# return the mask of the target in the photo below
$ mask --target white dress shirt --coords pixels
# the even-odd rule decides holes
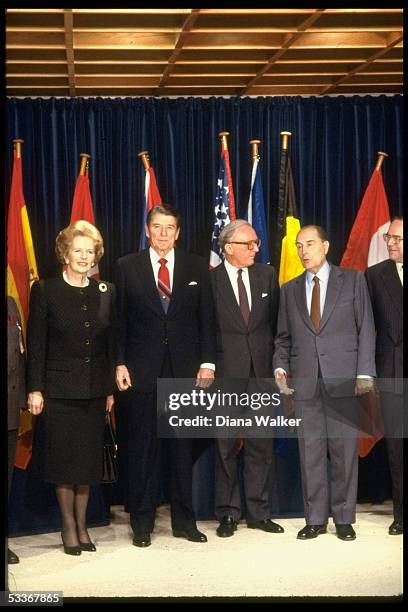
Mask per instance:
[[[403,284],[403,263],[401,262],[396,262],[397,271],[400,279],[401,281],[402,286]]]
[[[238,304],[239,304],[238,278],[238,270],[241,269],[236,267],[231,264],[225,258],[225,267],[228,275]],[[248,267],[244,267],[242,270],[242,279],[247,293],[248,299],[249,307],[250,311],[252,307],[251,291],[250,287]]]
[[[158,283],[158,276],[159,270],[161,266],[160,260],[162,257],[151,247],[149,247],[149,255],[153,270],[155,281],[156,287]],[[166,266],[169,270],[170,286],[170,291],[172,291],[173,285],[174,268],[175,260],[175,255],[174,248],[163,258],[167,260]],[[206,368],[215,371],[215,364],[211,363],[202,363],[199,368]]]

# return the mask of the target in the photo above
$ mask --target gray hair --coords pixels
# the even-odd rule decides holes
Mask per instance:
[[[219,237],[218,242],[220,249],[224,252],[226,243],[229,243],[232,238],[234,233],[237,228],[243,226],[247,226],[252,227],[252,225],[247,221],[243,219],[236,219],[225,226],[221,233]]]

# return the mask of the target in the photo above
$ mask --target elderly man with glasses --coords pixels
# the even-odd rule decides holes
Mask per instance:
[[[385,429],[388,454],[392,483],[394,519],[388,530],[390,535],[401,535],[403,531],[403,343],[403,217],[395,217],[383,237],[387,245],[389,259],[369,267],[366,272],[366,276],[373,309],[376,332],[376,365],[381,395],[381,406]]]
[[[255,258],[260,246],[260,242],[253,227],[245,220],[235,220],[226,226],[219,236],[219,243],[226,260],[210,272],[216,310],[217,326],[217,375],[225,379],[234,379],[232,391],[247,392],[254,388],[256,378],[273,378],[272,363],[274,340],[279,302],[279,286],[274,268],[268,265],[255,263]],[[284,528],[270,520],[269,495],[270,472],[273,456],[273,439],[245,438],[244,447],[244,479],[247,527],[273,533],[282,533]],[[215,489],[215,514],[220,523],[216,531],[219,537],[233,536],[241,515],[240,493],[237,469],[236,441],[233,437],[216,440]]]

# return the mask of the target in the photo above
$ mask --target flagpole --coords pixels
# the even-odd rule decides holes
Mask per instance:
[[[86,172],[86,168],[88,161],[91,157],[89,154],[85,153],[81,153],[80,155],[81,161],[79,175],[81,176],[85,176]]]
[[[24,142],[24,140],[20,139],[13,139],[12,142],[16,151],[16,154],[17,158],[21,158],[22,156],[22,145]]]
[[[260,159],[259,151],[258,150],[258,146],[261,142],[260,140],[254,139],[252,140],[250,140],[249,143],[251,144],[252,150],[252,156],[253,162]]]
[[[221,145],[223,150],[227,150],[228,152],[228,146],[227,135],[228,137],[230,133],[227,131],[221,131],[220,133],[219,131],[219,136],[221,139]]]
[[[280,132],[282,144],[281,148],[286,151],[287,150],[288,150],[289,137],[293,134],[292,133],[288,131],[283,131],[281,132]]]
[[[149,156],[149,152],[147,151],[143,151],[138,153],[138,157],[142,159],[141,160],[146,171],[149,169],[150,165]]]
[[[376,165],[375,170],[380,170],[382,166],[382,164],[385,158],[388,157],[388,154],[384,152],[380,151],[377,154],[378,156]]]

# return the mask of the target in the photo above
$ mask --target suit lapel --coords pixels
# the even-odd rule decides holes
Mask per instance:
[[[251,308],[249,321],[248,328],[252,327],[256,320],[260,307],[262,286],[258,275],[258,271],[254,264],[248,268],[249,280],[251,292]]]
[[[396,265],[393,261],[389,261],[387,266],[383,268],[380,274],[383,283],[386,290],[401,316],[402,318],[403,311],[402,307],[403,301],[403,287],[400,280],[397,269]]]
[[[344,274],[342,270],[335,266],[331,265],[325,301],[321,321],[319,333],[321,331],[327,322],[334,308],[340,293],[343,283],[344,278]]]
[[[294,288],[295,298],[299,312],[303,319],[306,325],[316,334],[316,331],[312,322],[307,308],[306,295],[306,289],[305,285],[306,281],[306,272],[305,272],[295,279],[295,286]]]
[[[216,299],[222,301],[225,306],[229,311],[239,325],[246,327],[241,311],[234,292],[227,272],[223,262],[221,265],[217,267],[216,280]]]
[[[140,257],[136,260],[138,264],[138,270],[142,286],[145,288],[144,293],[151,306],[158,314],[162,315],[164,311],[161,303],[155,280],[150,258],[149,249],[146,249],[140,253]]]

